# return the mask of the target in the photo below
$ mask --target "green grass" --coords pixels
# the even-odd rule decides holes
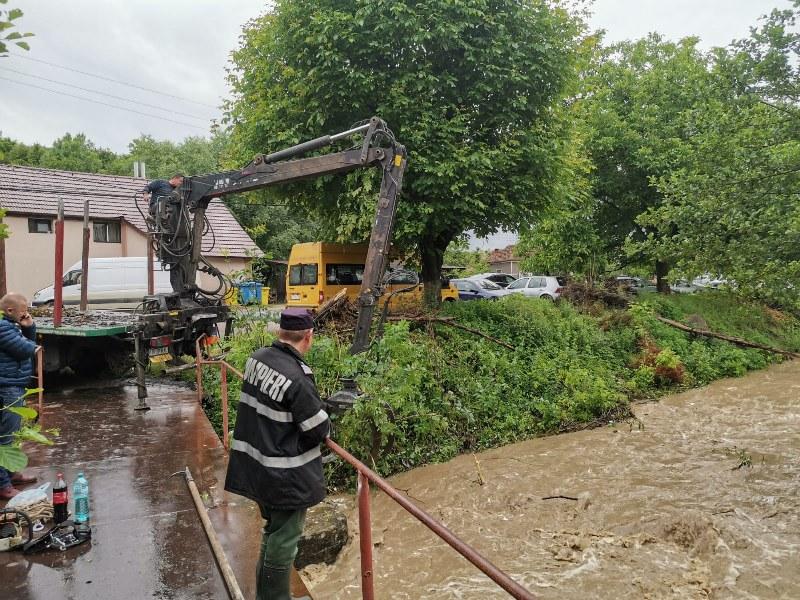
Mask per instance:
[[[384,475],[427,463],[447,460],[460,453],[494,447],[534,436],[626,418],[631,400],[656,396],[767,366],[780,358],[760,350],[740,348],[723,341],[691,336],[655,320],[656,313],[679,321],[698,314],[712,330],[791,350],[800,350],[800,323],[792,316],[718,292],[698,295],[644,296],[626,312],[595,307],[583,312],[565,302],[556,304],[514,295],[497,302],[458,302],[443,307],[442,314],[515,346],[513,351],[484,338],[444,325],[436,325],[432,334],[422,326],[405,322],[387,324],[385,335],[366,352],[352,358],[347,353],[350,340],[320,335],[308,357],[323,398],[338,389],[340,377],[355,377],[365,397],[335,424],[334,439]],[[250,319],[242,325],[248,328],[229,341],[228,361],[240,368],[251,351],[272,341],[261,321]],[[205,390],[212,394],[205,407],[213,423],[219,429],[218,372],[207,368],[204,377]],[[329,480],[335,485],[347,482],[351,471],[335,463],[329,467]],[[235,408],[240,383],[231,380],[231,405]]]

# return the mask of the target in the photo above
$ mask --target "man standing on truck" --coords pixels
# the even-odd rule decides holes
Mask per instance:
[[[151,181],[142,191],[150,194],[149,203],[149,211],[151,215],[155,215],[159,198],[171,195],[175,189],[182,185],[185,176],[181,173],[177,173],[168,180],[159,179]]]
[[[278,337],[271,347],[258,349],[247,359],[225,484],[227,491],[250,498],[259,504],[262,516],[266,520],[257,569],[257,600],[290,600],[290,570],[297,552],[297,545],[302,532],[307,508],[317,504],[325,498],[325,485],[319,444],[328,436],[330,425],[328,414],[323,410],[311,369],[302,359],[313,344],[313,319],[308,309],[288,308],[281,313]]]
[[[33,319],[28,311],[28,301],[23,295],[10,293],[0,298],[0,310],[2,314],[0,321],[0,407],[0,445],[8,445],[12,443],[14,433],[19,430],[21,423],[21,416],[6,409],[10,407],[24,405],[25,387],[29,384],[33,371],[32,359],[36,348],[35,340],[36,330]],[[0,467],[0,500],[9,500],[20,492],[15,486],[37,482],[35,477],[27,477],[21,472],[12,472]]]

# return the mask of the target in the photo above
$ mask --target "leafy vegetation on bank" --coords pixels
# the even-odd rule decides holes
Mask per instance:
[[[497,302],[465,302],[449,304],[443,311],[461,323],[513,344],[514,352],[493,342],[450,327],[437,325],[434,332],[407,321],[388,325],[384,336],[367,352],[351,358],[347,353],[349,340],[320,334],[307,358],[313,368],[323,398],[337,390],[339,378],[354,376],[365,396],[335,424],[334,439],[384,475],[427,463],[447,460],[460,453],[497,446],[538,435],[621,419],[629,415],[628,402],[763,368],[779,358],[761,351],[739,348],[722,341],[693,337],[655,320],[656,313],[675,319],[704,319],[712,329],[792,350],[800,350],[800,322],[794,317],[722,293],[688,296],[645,296],[625,312],[594,306],[579,310],[566,302],[550,303],[514,295]],[[228,361],[240,368],[251,351],[272,341],[263,323],[250,319],[229,343]],[[206,408],[216,427],[220,426],[218,373],[207,368],[203,385],[213,398]],[[334,485],[344,482],[350,474],[346,466],[333,464],[329,475]],[[231,382],[232,428],[240,384],[234,377]]]

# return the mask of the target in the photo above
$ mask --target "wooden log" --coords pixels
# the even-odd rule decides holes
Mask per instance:
[[[657,320],[682,331],[696,335],[714,338],[729,342],[740,346],[758,349],[773,353],[780,354],[792,358],[800,358],[800,354],[748,341],[743,339],[714,332],[702,329],[696,329],[679,322],[660,316],[656,316]]]

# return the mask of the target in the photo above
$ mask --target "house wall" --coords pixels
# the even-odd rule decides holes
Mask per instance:
[[[518,277],[520,273],[519,266],[520,265],[519,261],[513,260],[515,261],[505,261],[495,262],[489,263],[493,271],[503,273],[509,274],[513,276]]]
[[[226,275],[234,271],[238,271],[246,268],[252,259],[224,257],[207,257],[210,263]],[[203,273],[199,273],[198,283],[202,289],[214,289],[218,284],[218,280],[210,275]]]
[[[28,233],[28,216],[7,216],[2,220],[8,227],[10,235],[5,241],[6,251],[6,266],[7,288],[9,292],[18,292],[30,299],[36,291],[52,284],[54,277],[55,233]],[[121,243],[106,243],[90,240],[90,257],[147,256],[146,236],[124,220],[121,227]],[[81,259],[83,232],[83,221],[75,219],[66,219],[64,226],[64,272]],[[224,273],[246,268],[250,259],[236,258],[211,257],[209,261]],[[209,288],[216,285],[216,280],[204,274],[200,274],[200,283],[202,287]]]
[[[28,216],[7,216],[2,220],[8,227],[10,236],[5,240],[7,289],[24,295],[29,298],[38,290],[52,284],[54,276],[55,244],[55,233],[28,233]],[[129,224],[123,222],[121,228],[121,243],[108,243],[96,242],[90,238],[90,257],[143,256],[146,251],[145,237]],[[83,234],[83,220],[66,219],[64,225],[64,272],[81,259]]]

